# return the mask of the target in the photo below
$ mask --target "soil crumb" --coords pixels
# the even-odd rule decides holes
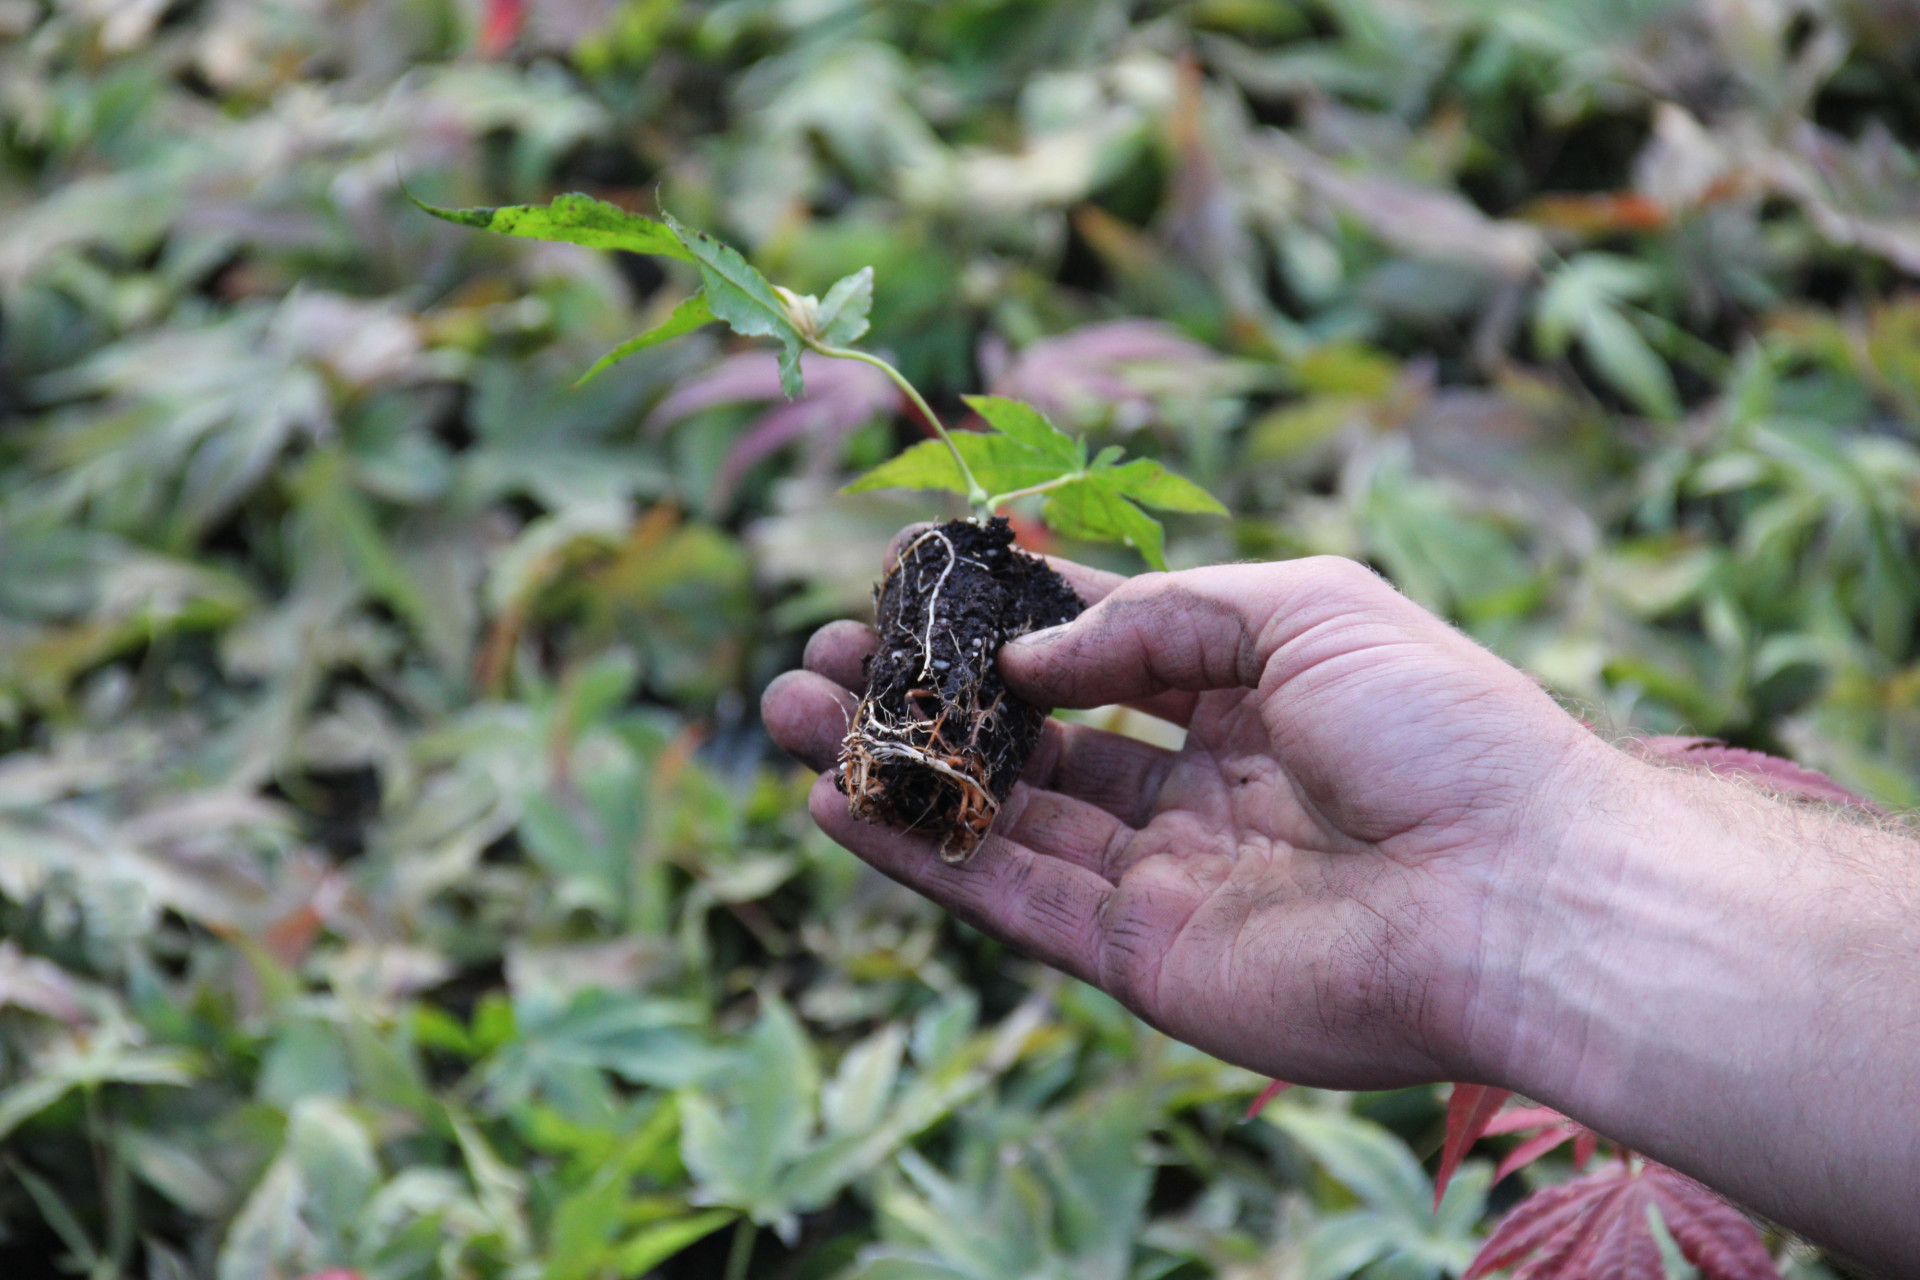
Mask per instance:
[[[1016,635],[1070,621],[1085,607],[1074,592],[1042,559],[1014,548],[1012,531],[1003,517],[982,525],[962,519],[931,527],[907,546],[895,570],[876,588],[878,648],[865,664],[868,685],[841,751],[838,784],[856,817],[909,830],[937,833],[942,860],[964,863],[978,847],[1040,738],[1048,710],[1025,703],[1006,691],[995,662],[999,646]]]

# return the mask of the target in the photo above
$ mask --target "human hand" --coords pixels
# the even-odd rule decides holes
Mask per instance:
[[[1093,606],[1073,624],[1007,645],[999,661],[1011,689],[1038,705],[1080,707],[1126,702],[1188,727],[1185,747],[1173,752],[1090,727],[1053,722],[981,851],[964,867],[942,863],[932,840],[853,820],[829,776],[874,634],[855,623],[830,624],[809,643],[804,671],[785,674],[766,691],[764,717],[776,741],[823,774],[810,799],[816,821],[856,854],[1008,944],[1110,992],[1151,1024],[1223,1058],[1295,1082],[1351,1088],[1480,1076],[1473,1012],[1488,980],[1506,970],[1499,949],[1520,946],[1562,826],[1600,744],[1533,682],[1351,561],[1324,558],[1122,578],[1062,562],[1055,565]]]

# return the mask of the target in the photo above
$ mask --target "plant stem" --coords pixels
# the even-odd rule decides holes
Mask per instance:
[[[1082,471],[1075,471],[1043,483],[1016,490],[990,496],[986,501],[987,508],[992,511],[1007,502],[1048,492],[1084,478],[1086,473]]]
[[[737,1224],[730,1248],[725,1274],[726,1280],[746,1280],[758,1229],[750,1217],[742,1217]]]
[[[918,391],[899,371],[886,361],[857,349],[829,346],[807,338],[808,347],[821,355],[866,363],[880,370],[888,376],[932,427],[949,452],[967,489],[967,500],[981,518],[991,515],[993,509],[986,491],[978,482],[949,432]]]

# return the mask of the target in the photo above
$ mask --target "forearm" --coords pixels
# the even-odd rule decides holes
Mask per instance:
[[[1539,852],[1539,894],[1509,921],[1470,1033],[1491,1079],[1547,1103],[1636,1150],[1690,1173],[1755,1209],[1871,1263],[1910,1265],[1920,1254],[1920,1221],[1911,1210],[1920,1185],[1920,847],[1906,837],[1826,810],[1769,798],[1738,782],[1644,763],[1611,751],[1570,806],[1560,847]]]

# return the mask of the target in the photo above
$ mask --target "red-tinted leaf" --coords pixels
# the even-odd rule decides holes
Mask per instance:
[[[1600,1136],[1593,1131],[1582,1127],[1576,1134],[1574,1142],[1573,1164],[1576,1171],[1584,1171],[1596,1153]]]
[[[1649,1190],[1683,1256],[1701,1270],[1703,1280],[1778,1280],[1778,1274],[1756,1227],[1744,1215],[1702,1185],[1662,1165],[1648,1165],[1646,1173]]]
[[[1643,1177],[1631,1179],[1607,1209],[1612,1221],[1591,1234],[1597,1245],[1584,1274],[1595,1277],[1619,1277],[1623,1280],[1665,1280],[1665,1267],[1660,1247],[1653,1234],[1647,1212],[1651,1202],[1647,1181]]]
[[[1501,1180],[1576,1137],[1576,1130],[1571,1126],[1560,1125],[1549,1128],[1528,1138],[1506,1155],[1498,1167],[1495,1176],[1495,1181]]]
[[[1627,1278],[1597,1271],[1594,1264],[1606,1231],[1610,1204],[1624,1194],[1624,1187],[1609,1193],[1584,1223],[1567,1230],[1552,1245],[1515,1273],[1514,1280],[1584,1280],[1605,1275],[1607,1280],[1627,1280]],[[1657,1275],[1654,1280],[1664,1280],[1664,1275]]]
[[[1654,755],[1676,762],[1706,768],[1714,772],[1746,777],[1788,797],[1856,806],[1878,814],[1884,812],[1880,807],[1845,788],[1826,775],[1775,756],[1731,746],[1714,739],[1658,735],[1641,741],[1640,746]]]
[[[1622,1186],[1628,1172],[1620,1166],[1611,1166],[1597,1173],[1535,1193],[1512,1210],[1483,1245],[1462,1280],[1475,1280],[1537,1253],[1544,1260],[1560,1260],[1570,1256],[1577,1242],[1584,1238],[1589,1222]]]
[[[1107,420],[1120,430],[1134,429],[1158,417],[1156,402],[1162,395],[1200,395],[1221,386],[1228,366],[1216,352],[1179,334],[1171,326],[1155,321],[1132,319],[1097,323],[1032,343],[1011,357],[996,339],[983,342],[979,361],[994,394],[1029,402],[1062,426],[1084,426]]]
[[[1243,1120],[1250,1121],[1257,1117],[1271,1101],[1281,1093],[1292,1087],[1290,1083],[1274,1080],[1265,1087],[1249,1106]]]
[[[526,16],[525,0],[487,0],[477,43],[478,51],[485,58],[500,58],[510,51],[519,38]]]
[[[1574,1125],[1573,1121],[1553,1109],[1541,1106],[1513,1107],[1501,1112],[1483,1127],[1483,1135],[1501,1135],[1557,1125]]]
[[[1533,1195],[1515,1208],[1482,1247],[1462,1280],[1475,1280],[1525,1260],[1512,1280],[1664,1280],[1664,1266],[1647,1210],[1656,1206],[1683,1255],[1700,1269],[1702,1280],[1780,1280],[1756,1228],[1739,1212],[1705,1188],[1670,1169],[1650,1162],[1615,1164]]]
[[[1434,1182],[1435,1204],[1437,1208],[1451,1179],[1468,1151],[1486,1130],[1488,1125],[1511,1095],[1511,1091],[1476,1085],[1456,1084],[1449,1099],[1446,1123],[1446,1135],[1440,1164]]]
[[[729,356],[700,374],[681,383],[654,411],[648,423],[656,432],[703,410],[727,404],[773,402],[773,408],[755,420],[732,446],[715,477],[712,500],[723,506],[740,480],[754,464],[792,443],[804,441],[815,456],[810,459],[816,466],[829,464],[843,439],[876,416],[896,412],[903,402],[900,394],[883,372],[862,363],[804,354],[800,361],[806,389],[801,396],[788,402],[782,389],[777,361],[772,353],[755,351]]]

